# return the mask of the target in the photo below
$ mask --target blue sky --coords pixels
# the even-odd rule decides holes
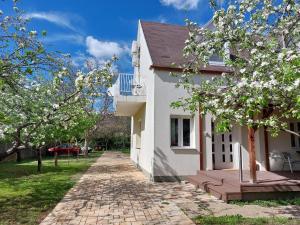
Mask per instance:
[[[26,11],[28,17],[32,18],[30,26],[33,29],[38,31],[47,30],[47,36],[44,40],[45,44],[50,48],[71,54],[76,64],[81,65],[86,58],[92,56],[97,57],[100,62],[106,60],[114,54],[119,55],[118,69],[122,72],[132,72],[129,50],[132,42],[136,37],[138,20],[154,21],[175,24],[184,24],[184,20],[188,18],[200,24],[206,23],[212,17],[212,11],[209,6],[209,0],[109,0],[111,1],[103,0],[21,0],[18,7]],[[5,12],[8,11],[11,5],[10,0],[0,1],[0,9]]]

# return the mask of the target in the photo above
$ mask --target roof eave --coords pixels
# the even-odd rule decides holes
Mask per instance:
[[[150,69],[160,70],[160,71],[177,72],[183,72],[184,69],[179,67],[164,66],[156,65],[152,65],[151,64]],[[231,71],[227,68],[215,70],[210,69],[206,68],[201,68],[200,70],[199,68],[199,73],[217,74],[228,73],[232,73],[232,71]]]

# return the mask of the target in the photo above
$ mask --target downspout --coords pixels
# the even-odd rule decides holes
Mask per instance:
[[[264,125],[264,140],[265,156],[265,165],[266,171],[270,171],[270,167],[269,152],[269,141],[267,128]]]
[[[270,171],[270,167],[269,152],[269,140],[267,128],[266,126],[263,127],[264,131],[263,129],[264,135],[264,142],[265,158],[265,167],[266,171]],[[267,111],[265,110],[263,110],[263,117],[267,117]]]
[[[252,127],[248,127],[248,146],[249,156],[250,174],[250,183],[256,183],[257,179],[256,164],[256,158],[255,141],[255,131],[257,130]]]
[[[199,112],[199,148],[200,164],[200,171],[203,171],[204,169],[204,153],[203,132],[203,120],[202,120],[203,118]]]

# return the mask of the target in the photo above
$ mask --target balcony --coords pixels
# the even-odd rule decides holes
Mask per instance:
[[[114,104],[115,114],[118,116],[132,116],[136,114],[139,110],[146,102],[146,87],[144,83],[141,79],[137,79],[133,74],[119,74],[118,78],[115,83],[113,87],[114,97]]]

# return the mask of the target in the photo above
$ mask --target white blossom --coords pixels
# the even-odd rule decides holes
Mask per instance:
[[[59,104],[54,104],[52,105],[53,109],[59,109]]]
[[[33,30],[31,31],[30,32],[30,36],[34,37],[35,36],[37,35],[37,31]]]
[[[284,54],[283,53],[279,53],[278,56],[278,60],[281,61],[283,60]]]
[[[294,85],[295,87],[299,87],[300,83],[300,78],[299,78],[295,80]]]
[[[240,69],[240,73],[245,73],[246,71],[246,69],[244,68],[242,69]]]
[[[255,54],[258,50],[255,48],[251,50],[251,54]]]

